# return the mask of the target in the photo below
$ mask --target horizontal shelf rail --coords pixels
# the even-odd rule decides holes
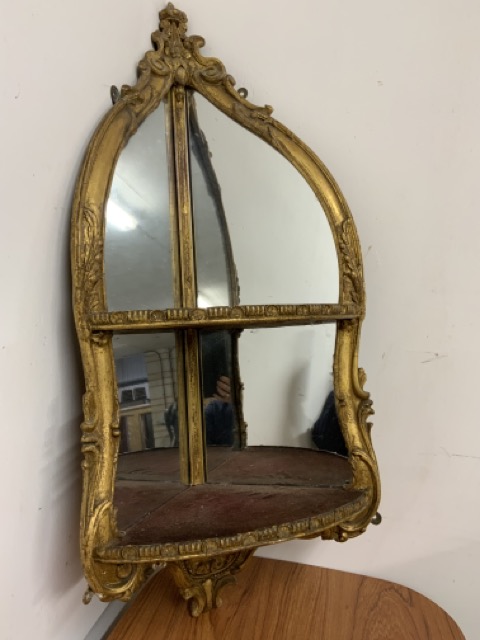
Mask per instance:
[[[210,328],[271,327],[289,325],[316,324],[341,320],[359,318],[363,316],[361,306],[354,304],[334,304],[262,305],[241,305],[232,307],[184,308],[157,310],[135,310],[91,313],[87,317],[90,328],[95,331],[156,330],[169,330],[193,328]]]

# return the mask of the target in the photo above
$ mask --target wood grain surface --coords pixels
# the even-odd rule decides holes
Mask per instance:
[[[167,572],[163,571],[154,576],[126,610],[106,639],[111,640],[308,640],[313,638],[321,640],[466,640],[457,625],[441,608],[425,597],[405,587],[386,581],[343,572],[276,560],[253,558],[237,578],[237,586],[227,586],[223,592],[223,606],[194,619],[188,615],[187,608]]]

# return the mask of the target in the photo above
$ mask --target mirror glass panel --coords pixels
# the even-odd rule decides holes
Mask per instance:
[[[245,433],[240,429],[241,446],[232,448],[207,446],[208,480],[209,484],[307,486],[340,487],[352,479],[345,444],[336,414],[333,390],[333,366],[336,332],[336,323],[269,329],[246,330],[241,334],[238,345],[240,370],[245,389],[243,412],[248,426]],[[236,407],[233,395],[226,393],[222,406],[227,408],[232,416]],[[232,389],[239,387],[233,382]]]
[[[240,285],[240,303],[245,305],[279,303],[338,303],[339,289],[339,272],[335,243],[326,217],[316,196],[300,173],[279,153],[259,138],[253,135],[215,108],[202,96],[194,94],[198,119],[197,137],[202,137],[203,147],[208,150],[210,173],[209,184],[221,185],[221,209],[224,210]],[[219,209],[219,191],[214,203],[209,187],[197,180],[192,199],[197,212],[209,208],[211,220]],[[218,279],[225,281],[225,258],[216,254],[211,271],[223,275],[209,276],[214,290]],[[195,127],[190,126],[190,138],[195,138]],[[202,283],[203,291],[208,290],[210,285]]]
[[[120,154],[114,171],[110,193],[106,208],[105,247],[104,253],[105,267],[105,284],[108,310],[154,309],[174,307],[172,264],[171,221],[169,187],[169,169],[167,160],[166,115],[163,102],[141,125]]]
[[[226,331],[209,332],[205,331],[200,333],[202,361],[202,393],[204,412],[204,425],[207,448],[218,447],[239,447],[240,440],[237,399],[237,377],[234,366],[237,334]]]
[[[177,359],[174,333],[166,333],[115,334],[112,339],[120,414],[120,442],[114,498],[118,514],[118,525],[120,529],[125,529],[139,522],[149,512],[182,491],[184,487],[180,481],[178,440],[177,387]]]
[[[242,333],[239,343],[240,371],[245,390],[243,411],[248,427],[248,446],[270,446],[297,447],[317,449],[318,436],[314,430],[333,389],[333,365],[336,330],[336,323],[282,327],[271,329],[247,329]]]
[[[190,169],[197,283],[197,306],[203,308],[210,306],[229,306],[237,303],[236,288],[236,278],[231,246],[221,195],[221,188],[210,160],[208,146],[198,123],[193,92],[188,93],[188,113]]]
[[[120,454],[127,454],[147,450],[178,447],[178,428],[171,416],[178,399],[177,390],[175,337],[172,332],[165,333],[115,334],[112,339],[120,414],[120,429],[121,433]]]

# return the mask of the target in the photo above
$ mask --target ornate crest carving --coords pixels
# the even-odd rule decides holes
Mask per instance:
[[[151,84],[151,75],[163,78],[162,94],[166,92],[172,84],[195,87],[202,92],[201,87],[206,84],[221,85],[229,95],[234,97],[236,102],[231,108],[238,111],[238,119],[249,118],[268,118],[273,110],[270,106],[257,107],[246,100],[235,90],[235,80],[226,70],[222,62],[217,58],[201,56],[200,50],[205,44],[205,39],[197,35],[187,36],[187,15],[169,3],[166,8],[159,13],[159,29],[152,34],[153,51],[147,52],[137,68],[139,80],[135,86],[123,85],[121,91],[121,96],[131,103],[136,103],[138,111],[143,117],[152,104],[159,101]]]

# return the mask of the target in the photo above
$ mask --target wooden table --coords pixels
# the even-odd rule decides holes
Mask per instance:
[[[227,586],[223,592],[223,606],[194,619],[189,616],[186,606],[169,575],[163,571],[154,576],[127,609],[108,636],[108,640],[373,640],[466,640],[457,625],[441,608],[425,597],[407,588],[391,582],[343,572],[276,560],[253,558],[239,575],[235,586]]]

